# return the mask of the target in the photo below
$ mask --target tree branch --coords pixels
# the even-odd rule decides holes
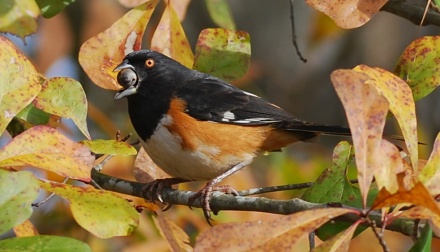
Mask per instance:
[[[215,215],[221,210],[248,211],[262,212],[285,215],[312,209],[321,208],[326,208],[335,204],[319,203],[313,203],[297,198],[286,200],[275,200],[263,197],[250,197],[236,196],[225,194],[215,191],[209,204]],[[104,189],[128,195],[144,198],[151,201],[141,190],[146,184],[113,177],[105,174],[100,173],[92,168],[92,178],[98,185]],[[201,208],[200,201],[196,200],[189,205],[189,199],[195,192],[165,188],[160,192],[164,203],[175,205],[184,205],[196,208]],[[414,236],[414,232],[418,230],[420,232],[423,226],[415,227],[413,219],[399,218],[385,226],[385,229],[398,232],[408,236]],[[334,219],[338,221],[350,223],[354,223],[364,217],[353,214],[347,214]],[[376,211],[371,211],[367,217],[376,223],[379,228],[383,226],[380,213]],[[340,207],[358,210],[360,212],[363,210],[345,205],[339,205]],[[365,222],[360,225],[370,226],[368,222]]]
[[[415,3],[415,1],[411,0],[389,0],[380,10],[391,13],[406,19],[417,25],[420,25],[424,14],[427,2],[425,1],[419,1],[419,3]],[[440,14],[433,9],[429,8],[426,14],[426,16],[422,25],[431,25],[440,26]]]

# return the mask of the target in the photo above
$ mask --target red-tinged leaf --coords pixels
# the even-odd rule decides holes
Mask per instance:
[[[2,76],[0,79],[0,133],[1,135],[11,120],[36,97],[41,88],[39,76],[33,65],[7,38],[0,36],[0,69],[2,69]]]
[[[139,6],[126,13],[124,16],[114,23],[111,27],[86,41],[81,47],[79,54],[79,61],[84,70],[94,83],[103,88],[117,90],[121,88],[116,81],[116,74],[113,70],[123,59],[126,54],[133,51],[141,49],[141,42],[146,26],[157,3],[157,0],[152,0]]]
[[[436,195],[440,194],[440,182],[439,184],[440,178],[440,132],[436,138],[434,144],[429,160],[421,171],[418,177],[420,181],[424,184],[426,188],[430,191],[431,195]]]
[[[325,209],[317,209],[305,211],[286,216],[280,216],[276,219],[272,221],[261,221],[238,223],[231,223],[218,225],[200,234],[197,238],[194,251],[274,251],[282,248],[286,251],[292,251],[298,240],[318,228],[323,224],[338,216],[348,213],[356,213],[353,210],[340,208],[327,208]]]
[[[357,227],[360,222],[356,222],[347,229],[345,231],[341,232],[338,234],[327,240],[316,248],[312,249],[313,252],[328,252],[339,251],[337,252],[349,251],[350,242]]]
[[[374,203],[373,204],[372,209],[378,209],[389,206],[393,206],[402,203],[408,203],[427,208],[433,213],[438,216],[440,216],[440,208],[434,199],[429,192],[421,182],[416,182],[412,188],[408,189],[406,184],[404,182],[404,178],[400,173],[398,176],[398,181],[399,187],[397,192],[392,194],[384,188],[380,191]]]
[[[15,226],[21,223],[30,217],[33,210],[31,206],[32,202],[37,198],[39,186],[36,177],[30,172],[25,171],[15,172],[10,172],[0,169],[0,234],[3,234]]]
[[[379,94],[385,97],[389,104],[389,108],[390,110],[396,118],[402,131],[409,154],[413,168],[416,174],[418,174],[418,170],[417,166],[418,160],[418,149],[417,124],[415,110],[415,104],[413,99],[412,92],[406,82],[393,74],[385,70],[376,67],[372,68],[364,65],[360,65],[354,68],[354,71],[362,72],[368,75],[369,79],[367,83],[374,86]]]
[[[187,234],[176,224],[167,218],[162,214],[160,214],[156,217],[153,216],[153,220],[162,237],[167,240],[171,251],[193,251],[192,247],[189,244],[189,238]]]
[[[381,8],[389,0],[355,0],[333,1],[306,0],[306,3],[311,6],[317,10],[322,12],[331,18],[339,27],[347,29],[356,28],[368,22]]]
[[[381,145],[377,152],[374,154],[374,158],[369,159],[373,162],[372,165],[374,168],[374,175],[378,189],[382,189],[384,186],[389,192],[393,193],[397,191],[398,189],[397,174],[403,172],[404,170],[403,162],[399,151],[395,145],[391,143],[386,140],[382,140]]]
[[[137,152],[135,148],[124,142],[119,141],[115,140],[110,140],[94,139],[96,140],[89,141],[85,140],[80,142],[87,146],[88,146],[92,152],[96,154],[117,155],[123,156],[136,155]]]
[[[190,69],[193,64],[194,56],[178,17],[172,5],[167,4],[160,21],[153,35],[151,43],[151,49],[162,53],[174,59]]]
[[[90,171],[94,163],[94,156],[92,156],[89,148],[71,140],[53,128],[46,126],[35,126],[14,138],[5,146],[0,150],[0,166],[18,166],[29,165],[48,170],[56,173],[62,176],[85,181],[90,181]]]
[[[213,22],[219,26],[219,27],[231,30],[235,30],[236,29],[234,21],[228,4],[227,1],[223,0],[206,0],[205,3],[206,1],[207,8]]]
[[[380,151],[383,129],[388,109],[388,103],[383,96],[379,95],[373,86],[365,84],[370,78],[366,74],[352,70],[336,70],[331,75],[331,79],[337,93],[341,100],[345,110],[351,131],[356,154],[355,156],[358,174],[359,185],[363,199],[363,204],[365,208],[369,188],[373,177],[374,168],[372,159],[376,158],[375,154]]]
[[[39,234],[37,229],[36,228],[29,220],[25,220],[25,221],[18,225],[13,228],[14,232],[17,237],[22,237],[35,236]]]
[[[134,165],[134,169],[133,171],[136,181],[144,183],[148,183],[154,181],[152,180],[167,178],[171,177],[167,174],[155,164],[143,148],[141,148],[136,158]]]
[[[205,29],[200,34],[196,46],[194,64],[193,68],[200,71],[211,74],[224,80],[231,81],[242,77],[247,71],[249,69],[251,53],[250,40],[249,34],[243,31],[233,31],[220,28],[214,29]]]
[[[87,99],[81,84],[76,80],[66,77],[55,77],[47,80],[43,83],[41,91],[33,102],[36,107],[51,114],[66,118],[70,118],[84,135],[89,139],[91,138],[87,128]]]
[[[35,1],[25,1],[2,1],[1,4],[2,11],[0,17],[0,32],[5,33],[10,33],[16,35],[24,40],[26,36],[29,36],[37,31],[37,18],[40,13],[39,8]],[[5,48],[1,45],[2,50]]]
[[[56,194],[66,199],[70,202],[71,211],[73,216],[79,225],[98,237],[104,239],[116,236],[125,236],[131,234],[134,229],[138,226],[139,218],[139,214],[131,204],[127,200],[107,191],[90,188],[85,188],[64,184],[52,182],[45,182],[41,181],[40,184],[43,189]]]
[[[428,95],[436,88],[440,85],[439,79],[440,77],[440,72],[438,68],[438,60],[440,56],[440,36],[427,36],[415,40],[408,46],[400,57],[394,70],[395,74],[407,82],[412,90],[414,100],[416,101]]]

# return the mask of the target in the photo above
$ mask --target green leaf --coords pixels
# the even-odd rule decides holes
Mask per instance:
[[[312,202],[319,203],[332,203],[336,202],[356,207],[362,207],[362,198],[359,188],[352,185],[348,180],[346,176],[347,169],[353,158],[352,146],[347,141],[340,142],[335,148],[333,155],[333,164],[331,168],[324,170],[313,186],[307,189],[303,194],[302,199]],[[323,240],[326,240],[338,233],[349,228],[351,224],[336,222],[324,224],[316,233],[319,238]],[[356,235],[366,229],[363,227],[358,227]]]
[[[2,134],[11,120],[36,97],[41,88],[39,75],[32,64],[9,40],[4,37],[0,36],[0,69],[2,69],[2,76],[0,79],[0,112],[0,134]]]
[[[40,181],[40,184],[43,189],[61,196],[69,201],[71,205],[71,209],[73,216],[79,225],[93,234],[104,239],[117,236],[129,235],[138,226],[139,220],[139,214],[131,204],[127,200],[107,191],[101,190],[97,190],[93,188],[85,188],[64,184],[52,182],[46,182]]]
[[[34,105],[38,108],[46,112],[66,118],[70,118],[85,136],[89,139],[91,138],[87,128],[87,123],[86,119],[87,115],[87,101],[85,93],[81,85],[78,81],[67,77],[55,77],[47,80],[43,83],[42,89],[34,101]]]
[[[429,252],[433,250],[431,250],[432,238],[432,230],[429,224],[427,223],[426,223],[423,229],[420,237],[417,241],[409,251],[410,252]]]
[[[32,104],[32,103],[28,105],[15,116],[33,125],[44,125],[48,123],[50,116],[50,114],[45,112],[46,111],[41,110],[36,107]]]
[[[37,198],[38,194],[39,185],[38,181],[31,172],[24,171],[16,172],[10,172],[0,169],[0,234],[2,234],[29,218],[32,212],[31,203]]]
[[[74,0],[36,0],[36,2],[41,11],[42,16],[46,18],[50,18],[53,17],[62,11],[69,5],[74,2],[76,1]]]
[[[128,144],[124,142],[113,140],[107,140],[97,139],[90,141],[86,140],[82,141],[82,143],[90,148],[93,153],[97,154],[116,155],[127,156],[132,155],[136,155],[137,153],[136,149]]]
[[[439,79],[440,77],[440,73],[438,70],[438,60],[440,56],[440,36],[426,36],[413,41],[405,50],[399,59],[396,66],[394,73],[407,82],[412,90],[414,99],[416,101],[428,95],[436,88],[440,85]]]
[[[235,30],[236,28],[228,3],[224,0],[205,0],[206,3],[208,11],[214,23],[218,25],[219,27],[231,30]]]
[[[66,237],[43,235],[39,236],[13,238],[0,241],[0,251],[22,251],[43,252],[52,251],[75,252],[91,252],[91,248],[85,243],[81,241]]]
[[[195,50],[194,69],[207,73],[228,81],[237,79],[243,76],[248,70],[250,63],[251,50],[250,47],[250,38],[248,33],[241,31],[233,31],[220,28],[214,29],[206,29],[201,32],[198,39]]]

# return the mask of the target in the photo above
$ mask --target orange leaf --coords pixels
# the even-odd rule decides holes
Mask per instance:
[[[306,3],[311,6],[317,10],[322,12],[331,18],[339,27],[347,29],[355,28],[361,26],[370,20],[381,8],[389,0],[354,0],[332,1],[310,0],[306,0]]]
[[[357,72],[353,70],[336,70],[331,75],[331,79],[338,95],[343,104],[351,130],[356,155],[355,156],[358,174],[359,185],[363,199],[363,205],[366,206],[366,201],[368,192],[373,176],[374,168],[372,159],[376,159],[375,154],[380,151],[383,129],[388,109],[388,102],[376,92],[375,88],[370,85],[364,84],[369,80],[369,76],[361,72]]]
[[[141,49],[141,42],[146,26],[157,3],[157,0],[152,0],[137,7],[128,12],[111,26],[111,27],[86,41],[81,47],[79,54],[79,61],[84,70],[94,83],[103,88],[117,90],[121,88],[116,81],[116,74],[112,70],[121,62],[125,55],[132,51]]]
[[[160,232],[163,238],[167,240],[171,251],[191,251],[193,250],[189,243],[189,238],[187,234],[177,225],[162,214],[160,214],[156,217],[153,216],[153,220],[157,228]]]
[[[190,69],[193,65],[194,57],[191,48],[185,34],[178,17],[172,5],[167,4],[160,21],[156,29],[152,38],[151,45],[151,49],[162,53],[174,59]]]
[[[167,178],[171,177],[167,174],[154,163],[150,157],[143,148],[141,148],[136,158],[134,165],[134,171],[133,171],[136,181],[144,183],[148,183],[154,181],[152,180],[159,179]]]
[[[94,157],[88,147],[73,141],[66,137],[55,129],[47,126],[35,126],[24,132],[11,140],[0,152],[0,166],[17,166],[30,165],[54,172],[62,176],[85,181],[90,181],[90,171],[94,163]]]
[[[390,193],[384,188],[380,191],[374,203],[373,204],[372,209],[379,209],[383,207],[396,205],[402,203],[410,203],[415,205],[424,207],[428,209],[436,215],[440,216],[440,209],[439,207],[429,192],[421,182],[416,182],[412,188],[408,190],[404,182],[404,178],[403,174],[399,174],[397,178],[399,187],[397,192],[392,194]]]
[[[353,210],[340,208],[328,208],[324,209],[317,209],[309,210],[286,216],[281,216],[274,220],[269,222],[261,221],[238,223],[231,223],[218,225],[200,234],[197,238],[195,247],[195,251],[274,251],[282,248],[286,251],[292,251],[296,243],[310,232],[315,230],[325,223],[338,216],[348,213],[355,213]]]
[[[364,73],[368,75],[369,79],[366,83],[374,86],[379,94],[385,97],[389,104],[390,111],[394,114],[402,130],[409,153],[413,167],[413,170],[417,173],[418,151],[417,124],[415,110],[415,105],[411,89],[405,81],[393,74],[385,70],[376,67],[372,68],[364,65],[359,65],[352,70]]]
[[[17,237],[22,237],[35,236],[39,234],[37,229],[35,227],[30,221],[31,220],[25,220],[25,221],[18,225],[13,228],[14,232]]]

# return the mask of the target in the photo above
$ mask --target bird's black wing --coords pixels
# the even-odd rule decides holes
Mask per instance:
[[[182,99],[186,102],[186,113],[199,120],[205,120],[224,123],[254,125],[273,124],[279,124],[285,122],[303,124],[305,123],[297,119],[282,109],[266,101],[259,97],[241,90],[217,78],[207,75],[203,75],[198,78],[189,80],[176,91],[176,96]]]

